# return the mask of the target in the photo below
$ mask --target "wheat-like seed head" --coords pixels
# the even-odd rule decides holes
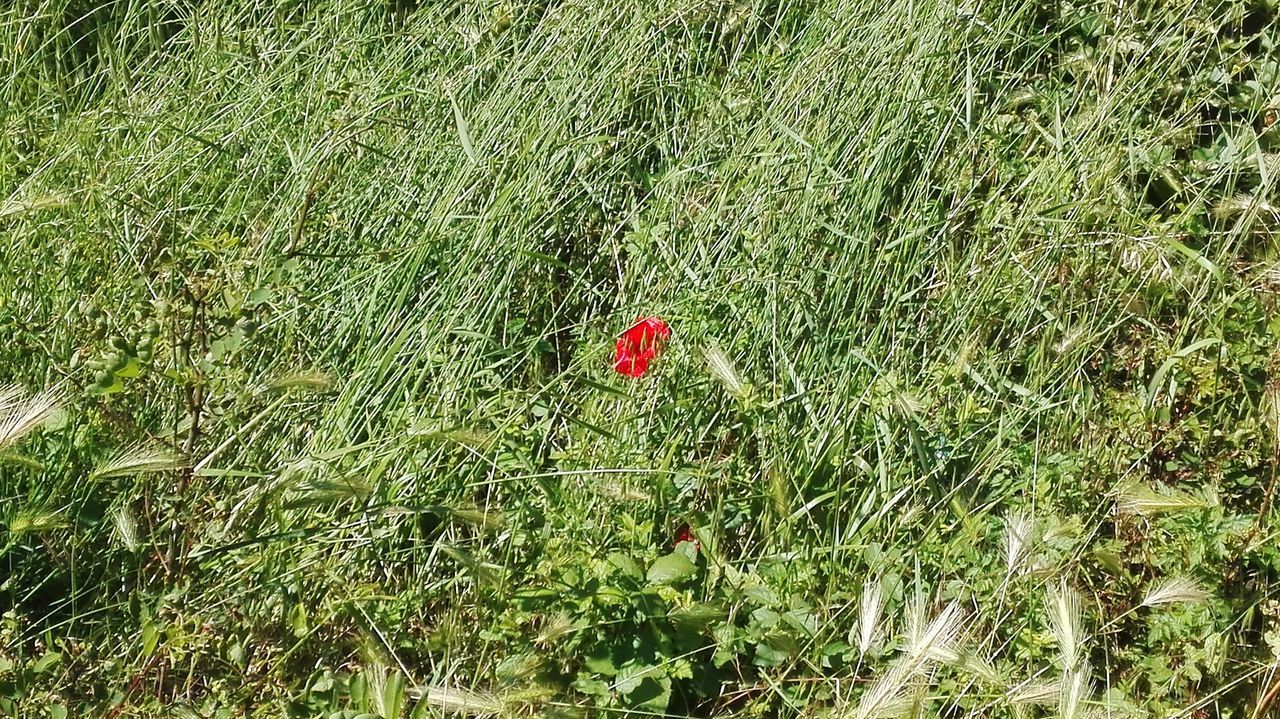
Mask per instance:
[[[496,716],[503,711],[503,703],[496,697],[489,694],[441,685],[413,688],[408,693],[413,698],[427,703],[437,708],[446,715],[454,715],[475,717]]]
[[[876,635],[880,620],[884,600],[882,584],[879,576],[870,579],[864,584],[861,595],[860,608],[858,622],[858,647],[860,652],[864,654],[869,650]]]
[[[1082,659],[1082,651],[1084,640],[1082,629],[1082,618],[1079,594],[1062,579],[1057,587],[1049,590],[1047,600],[1050,629],[1057,643],[1064,668],[1069,670],[1077,666]]]
[[[927,662],[953,663],[959,660],[960,654],[958,644],[962,626],[963,612],[958,603],[953,602],[945,607],[928,625],[921,628],[913,621],[906,656],[906,661],[913,671]]]
[[[732,362],[718,345],[713,344],[702,347],[702,353],[712,375],[725,387],[728,392],[739,399],[745,399],[749,396],[750,387],[740,376]]]
[[[48,531],[66,526],[66,521],[61,517],[59,512],[41,507],[27,507],[17,511],[8,524],[8,533],[13,537],[32,532]]]
[[[1005,519],[1006,532],[1004,536],[1004,543],[1006,570],[1007,574],[1012,575],[1019,572],[1036,539],[1037,526],[1034,518],[1027,514],[1019,513]]]
[[[90,479],[103,479],[147,473],[173,471],[181,468],[186,465],[177,454],[162,448],[146,445],[140,445],[118,451],[107,461],[94,470],[90,475]]]
[[[1032,681],[1023,683],[1011,689],[1004,697],[1012,704],[1019,705],[1047,705],[1059,703],[1062,690],[1062,681]]]
[[[875,681],[862,696],[858,704],[850,715],[850,719],[887,719],[903,716],[910,709],[911,700],[903,694],[911,679],[899,664]]]
[[[1117,511],[1123,514],[1130,514],[1148,516],[1176,511],[1204,508],[1210,504],[1207,500],[1184,491],[1165,487],[1158,489],[1142,484],[1132,483],[1120,487],[1115,493]]]
[[[1219,202],[1213,209],[1214,216],[1222,220],[1248,215],[1253,219],[1264,217],[1271,219],[1280,218],[1280,208],[1269,202],[1262,196],[1241,192]]]
[[[449,508],[449,514],[452,519],[459,522],[472,525],[485,530],[493,531],[503,528],[507,522],[503,513],[496,509],[464,508]]]
[[[1059,712],[1062,719],[1084,719],[1086,710],[1085,705],[1092,698],[1092,689],[1089,662],[1082,662],[1078,667],[1065,673],[1062,678],[1062,687],[1059,702]]]
[[[312,369],[306,369],[280,375],[270,380],[260,390],[264,392],[281,392],[293,389],[299,389],[307,392],[322,393],[328,392],[333,388],[335,381],[332,375],[322,370]]]
[[[902,655],[890,666],[889,670],[872,684],[849,716],[853,719],[871,719],[900,716],[912,707],[912,701],[903,694],[916,679],[927,674],[937,662],[957,662],[961,654],[958,645],[964,613],[956,602],[947,605],[929,624],[924,624],[923,599],[917,598],[908,617],[908,645]]]
[[[1156,606],[1164,604],[1183,603],[1198,603],[1204,601],[1211,595],[1193,580],[1187,577],[1174,577],[1156,584],[1147,592],[1142,601],[1143,606]]]
[[[24,436],[46,422],[60,410],[62,404],[61,393],[57,390],[48,390],[28,399],[24,399],[21,390],[15,387],[0,388],[0,451],[15,444]]]
[[[12,407],[16,406],[23,394],[22,389],[15,385],[0,386],[0,416],[6,415]]]
[[[134,552],[140,545],[136,521],[127,506],[120,506],[110,513],[116,539],[126,551]]]
[[[562,638],[574,630],[573,620],[566,613],[558,613],[549,616],[544,619],[534,640],[535,644],[542,647],[547,647],[553,645]]]

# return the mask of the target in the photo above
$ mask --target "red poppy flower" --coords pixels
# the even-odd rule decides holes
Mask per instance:
[[[617,341],[614,365],[615,371],[623,375],[634,378],[643,376],[648,370],[649,363],[660,352],[662,345],[670,336],[671,332],[666,322],[656,316],[643,317],[622,333]]]
[[[700,551],[700,543],[691,530],[689,524],[683,524],[677,532],[673,546],[677,546],[683,542],[692,542],[696,551]]]

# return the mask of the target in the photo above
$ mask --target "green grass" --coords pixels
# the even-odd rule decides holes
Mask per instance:
[[[1276,241],[1280,81],[1274,1],[1099,3],[808,0],[418,3],[411,0],[19,0],[0,9],[0,382],[0,492],[0,713],[6,716],[624,716],[1263,717],[1280,710],[1280,556],[1274,490],[1280,444],[1280,267]],[[630,381],[611,372],[613,338],[644,314],[666,318],[674,335],[649,377]],[[686,523],[699,541],[672,546]]]

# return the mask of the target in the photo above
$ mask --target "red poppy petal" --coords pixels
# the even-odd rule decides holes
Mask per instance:
[[[623,337],[633,344],[642,345],[650,344],[659,338],[666,339],[670,337],[670,328],[664,321],[656,317],[646,317],[638,320],[623,333]]]
[[[641,377],[647,370],[650,357],[640,353],[633,352],[627,347],[620,344],[617,350],[614,365],[615,371],[629,377]]]
[[[650,331],[653,335],[666,339],[670,337],[671,331],[666,322],[657,317],[648,317],[643,320]]]
[[[639,377],[647,373],[649,368],[650,356],[641,355],[634,358],[632,365],[633,372],[632,376]]]
[[[625,330],[616,342],[614,369],[621,374],[631,377],[639,377],[647,372],[649,361],[655,358],[661,349],[661,341],[669,338],[671,332],[665,321],[655,317],[644,317]]]
[[[625,376],[636,378],[642,377],[648,371],[648,359],[643,357],[632,356],[620,361],[615,366],[615,370]]]
[[[677,532],[673,546],[677,546],[684,542],[692,542],[696,552],[701,550],[700,542],[693,534],[689,525],[685,524]]]

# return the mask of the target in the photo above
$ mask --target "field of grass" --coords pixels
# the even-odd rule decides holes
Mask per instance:
[[[1280,25],[1276,0],[905,0],[7,0],[0,16],[0,717],[1000,717],[1251,719],[1280,715],[1280,162]],[[644,378],[613,372],[614,340],[641,316],[663,317],[673,334]]]

